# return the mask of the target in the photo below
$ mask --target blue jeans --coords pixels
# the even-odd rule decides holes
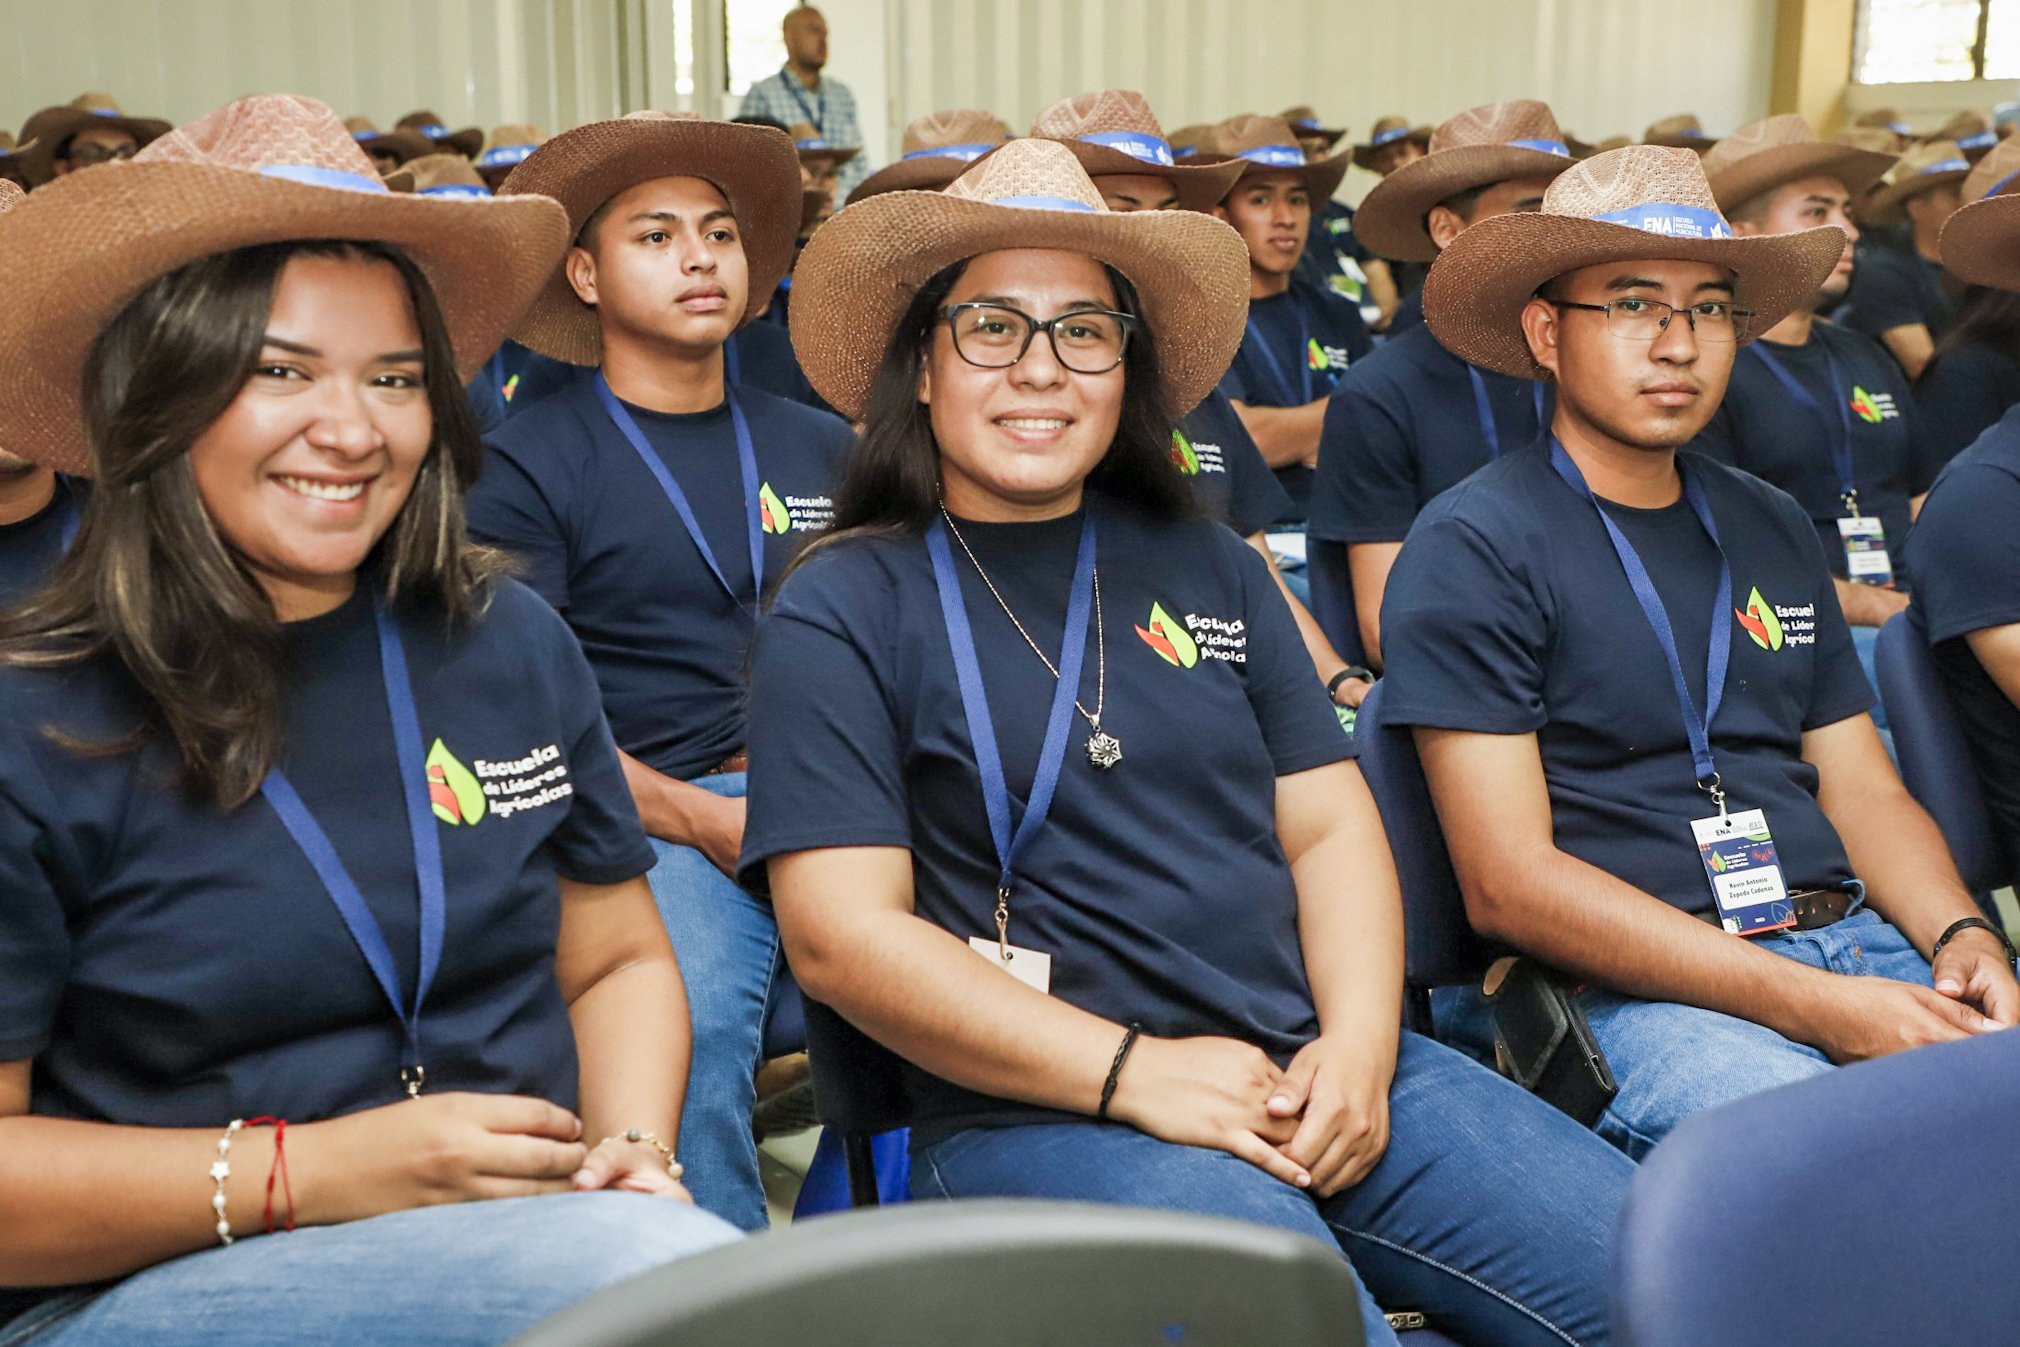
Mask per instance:
[[[1599,1134],[1637,1161],[1693,1113],[1832,1070],[1825,1054],[1750,1021],[1693,1006],[1641,1000],[1605,991],[1587,990],[1579,997],[1620,1090],[1595,1127]],[[1928,986],[1932,981],[1930,965],[1895,927],[1863,908],[1829,927],[1755,938],[1761,948],[1817,969],[1849,976],[1876,976]],[[1476,988],[1443,989],[1433,998],[1440,1036],[1491,1061],[1491,1020]]]
[[[1331,1198],[1316,1198],[1225,1152],[1168,1143],[1121,1125],[1083,1122],[971,1128],[913,1150],[913,1190],[921,1198],[1013,1197],[1092,1201],[1233,1218],[1307,1234],[1341,1248],[1357,1277],[1368,1344],[1391,1347],[1398,1341],[1375,1306],[1420,1310],[1464,1340],[1506,1347],[1556,1347],[1607,1343],[1610,1248],[1633,1165],[1558,1112],[1441,1044],[1405,1032],[1390,1100],[1392,1138],[1384,1157],[1361,1183]]]
[[[687,1185],[700,1206],[746,1231],[764,1229],[768,1221],[751,1121],[766,1010],[779,963],[779,937],[772,911],[725,876],[700,850],[652,839],[659,859],[647,878],[681,966],[692,1021],[693,1053],[678,1146]],[[747,782],[745,773],[724,773],[695,779],[690,784],[727,798],[743,798]]]
[[[358,1344],[424,1343],[434,1347],[499,1347],[555,1313],[612,1284],[740,1237],[735,1229],[691,1206],[635,1193],[585,1193],[425,1207],[342,1225],[253,1238],[171,1260],[104,1288],[63,1293],[0,1329],[0,1347],[251,1347],[354,1347]]]
[[[1868,681],[1877,693],[1879,683],[1876,670],[1876,645],[1879,628],[1852,626],[1850,630],[1855,652]],[[1890,725],[1883,702],[1876,699],[1870,713],[1875,726],[1890,757],[1898,761]]]

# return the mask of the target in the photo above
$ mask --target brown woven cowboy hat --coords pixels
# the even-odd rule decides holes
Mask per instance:
[[[1926,141],[1908,150],[1880,188],[1873,193],[1864,207],[1864,217],[1878,223],[1896,223],[1905,216],[1904,204],[1909,198],[1953,184],[1961,184],[1971,170],[1970,163],[1952,141]]]
[[[1281,119],[1289,124],[1300,140],[1320,139],[1324,141],[1328,149],[1337,144],[1346,134],[1345,128],[1329,128],[1324,126],[1315,109],[1308,105],[1297,105],[1286,110],[1280,114]]]
[[[788,127],[788,134],[792,139],[797,155],[802,162],[826,164],[833,168],[853,160],[861,153],[861,147],[836,146],[826,141],[811,123],[797,122]]]
[[[265,94],[240,100],[162,137],[127,164],[70,175],[34,192],[5,222],[10,301],[0,312],[0,441],[16,454],[74,474],[90,471],[80,403],[81,375],[89,349],[102,330],[146,284],[194,260],[254,244],[323,238],[381,242],[403,249],[432,281],[452,339],[460,382],[469,380],[509,333],[567,245],[566,218],[550,201],[434,198],[390,193],[334,114],[319,101]]]
[[[401,131],[389,132],[380,130],[370,119],[362,116],[346,118],[343,124],[354,140],[368,155],[391,154],[400,165],[436,152],[435,144],[416,132]]]
[[[2020,192],[2020,138],[2006,138],[1980,159],[1962,183],[1959,194],[1964,202],[1973,202],[1997,195]]]
[[[1631,146],[1578,163],[1554,180],[1540,212],[1505,214],[1484,220],[1462,232],[1435,262],[1423,288],[1426,320],[1442,345],[1471,364],[1527,379],[1549,378],[1532,357],[1520,325],[1521,313],[1540,287],[1560,275],[1592,265],[1638,259],[1711,262],[1734,272],[1737,307],[1751,311],[1750,330],[1763,333],[1812,297],[1841,259],[1847,234],[1833,225],[1779,235],[1734,237],[1717,204],[1695,153],[1666,147]]]
[[[10,180],[0,179],[0,214],[4,214],[26,198],[26,193],[23,188]]]
[[[1967,178],[1961,192],[1967,204],[1950,218],[1941,234],[1939,246],[1945,268],[1964,282],[2020,291],[2020,157],[2020,138],[2007,138],[1982,159]]]
[[[407,162],[400,173],[392,176],[408,179],[408,185],[394,190],[410,190],[416,194],[438,196],[492,196],[491,190],[469,159],[451,151],[427,155]]]
[[[1026,247],[1084,253],[1128,277],[1141,297],[1146,322],[1156,336],[1163,387],[1171,415],[1183,415],[1210,392],[1231,363],[1244,335],[1248,300],[1249,254],[1238,233],[1211,215],[1189,211],[1110,212],[1075,157],[1060,143],[1022,138],[985,157],[943,192],[888,193],[847,207],[827,222],[804,249],[795,274],[792,339],[806,377],[828,402],[851,419],[860,419],[895,328],[920,285],[954,262],[993,251]]]
[[[1999,139],[1993,120],[1987,113],[1976,110],[1966,110],[1957,113],[1926,140],[1953,142],[1969,161],[1976,162],[1992,149]]]
[[[424,137],[437,149],[447,149],[472,159],[481,149],[485,138],[481,128],[473,126],[451,132],[440,117],[428,110],[416,110],[396,121],[396,130],[412,132]]]
[[[519,165],[505,181],[501,194],[535,193],[558,200],[566,210],[571,238],[601,205],[633,186],[664,177],[698,177],[711,183],[724,195],[736,217],[748,266],[749,294],[740,326],[756,318],[792,265],[801,214],[801,177],[795,148],[787,134],[768,127],[703,119],[695,114],[641,111],[616,119],[590,123],[554,137]],[[579,300],[558,262],[514,338],[537,353],[575,365],[598,365],[602,358],[601,330],[595,309]]]
[[[1214,141],[1215,128],[1209,124],[1187,124],[1168,133],[1167,139],[1172,148],[1175,160],[1181,164],[1204,151],[1211,153],[1210,148]]]
[[[1899,155],[1895,148],[1901,139],[1896,133],[1884,127],[1857,126],[1840,130],[1833,138],[1832,143],[1861,149],[1888,156],[1897,160]]]
[[[1171,145],[1142,95],[1133,91],[1107,90],[1077,95],[1043,110],[1033,122],[1029,135],[1063,144],[1091,177],[1126,174],[1164,177],[1172,182],[1182,209],[1209,210],[1220,202],[1244,171],[1242,160],[1228,160],[1213,164],[1178,164]]]
[[[1376,255],[1400,261],[1430,262],[1439,254],[1425,223],[1431,209],[1457,194],[1512,179],[1556,176],[1574,164],[1552,112],[1537,100],[1510,100],[1472,108],[1445,121],[1431,134],[1429,153],[1388,175],[1371,190],[1354,217],[1354,236]]]
[[[1909,137],[1913,135],[1903,113],[1896,107],[1883,107],[1870,110],[1855,119],[1854,127],[1865,129],[1880,129],[1901,137]]]
[[[1801,115],[1782,114],[1751,123],[1716,143],[1704,158],[1704,169],[1720,209],[1729,212],[1767,191],[1807,177],[1826,175],[1840,180],[1855,200],[1895,165],[1897,156],[1819,140]]]
[[[1315,209],[1335,194],[1351,163],[1350,153],[1308,162],[1291,125],[1282,118],[1242,114],[1222,122],[1217,128],[1212,148],[1221,156],[1242,162],[1236,181],[1267,174],[1290,173],[1302,177]]]
[[[550,138],[542,130],[532,124],[504,124],[493,131],[485,149],[475,159],[477,170],[495,190],[514,169]]]
[[[992,113],[975,109],[946,109],[913,120],[903,130],[900,159],[868,175],[846,198],[847,205],[892,191],[937,190],[953,182],[980,158],[1009,140],[1011,134]]]
[[[1716,140],[1703,129],[1700,119],[1695,114],[1683,113],[1661,119],[1650,125],[1644,133],[1643,144],[1662,147],[1691,149],[1701,154],[1708,152]]]
[[[72,136],[88,128],[99,127],[125,131],[143,148],[169,131],[172,124],[163,119],[128,116],[110,94],[90,91],[79,96],[66,105],[42,109],[26,121],[19,139],[25,147],[39,142],[39,149],[23,165],[37,186],[53,177],[54,162]]]
[[[31,167],[36,161],[37,144],[17,145],[11,132],[0,131],[0,181],[25,183],[37,180],[37,176],[31,173]]]
[[[1433,128],[1427,125],[1413,125],[1408,118],[1397,116],[1383,116],[1374,123],[1367,142],[1351,147],[1351,158],[1354,165],[1373,172],[1373,157],[1377,151],[1400,140],[1414,140],[1427,149],[1433,134]]]

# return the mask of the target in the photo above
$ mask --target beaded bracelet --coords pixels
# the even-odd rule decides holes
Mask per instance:
[[[215,1230],[222,1246],[230,1246],[234,1241],[227,1212],[226,1181],[232,1172],[229,1157],[234,1140],[245,1124],[243,1119],[233,1119],[217,1143],[216,1158],[208,1171],[215,1185],[211,1203],[215,1218]]]
[[[1140,1023],[1132,1022],[1128,1026],[1111,1066],[1103,1087],[1096,1116],[1098,1121],[1107,1121],[1113,1096],[1118,1086],[1120,1072],[1138,1038],[1141,1028]]]
[[[617,1141],[647,1145],[659,1152],[665,1161],[669,1178],[678,1181],[684,1174],[684,1167],[676,1159],[673,1149],[654,1133],[633,1128],[618,1136],[605,1137],[600,1144],[607,1144]]]

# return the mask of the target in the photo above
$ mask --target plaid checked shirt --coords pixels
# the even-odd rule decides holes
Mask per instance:
[[[813,124],[822,139],[835,146],[859,146],[863,144],[853,93],[839,81],[823,76],[816,90],[807,90],[784,66],[779,72],[753,84],[744,97],[738,115],[768,117],[789,127],[798,122]],[[859,155],[838,169],[836,197],[837,204],[871,171],[865,155]]]

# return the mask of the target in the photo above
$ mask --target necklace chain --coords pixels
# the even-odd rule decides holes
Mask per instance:
[[[942,505],[941,512],[951,532],[990,592],[1018,632],[1056,680],[1060,677],[1058,669],[1028,632],[991,580],[950,514]],[[1097,643],[1097,707],[1090,713],[1076,698],[1074,705],[1097,735],[1101,734],[1101,715],[1105,705],[1105,626],[1103,622],[1098,562],[1092,572],[1092,592]]]

